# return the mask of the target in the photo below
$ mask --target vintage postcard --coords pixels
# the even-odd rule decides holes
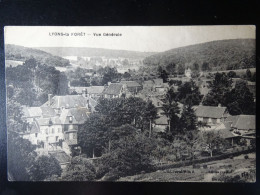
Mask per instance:
[[[256,182],[256,127],[255,123],[256,99],[256,81],[255,26],[245,25],[236,26],[94,26],[83,27],[33,26],[6,26],[4,30],[7,101],[8,167],[8,181],[98,181],[171,182]]]

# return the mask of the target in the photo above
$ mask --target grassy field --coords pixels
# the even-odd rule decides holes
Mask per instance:
[[[255,156],[255,152],[247,155],[249,159],[245,159],[245,154],[232,158],[225,159],[223,160],[213,161],[194,166],[187,166],[179,168],[175,168],[164,170],[159,170],[155,172],[142,174],[131,176],[121,178],[117,181],[132,181],[145,182],[149,181],[154,182],[213,182],[221,182],[221,178],[226,177],[230,177],[232,178],[239,175],[242,179],[245,172],[253,171],[253,176],[255,173],[256,163]],[[253,178],[249,178],[245,181],[251,182],[255,182],[255,176]]]

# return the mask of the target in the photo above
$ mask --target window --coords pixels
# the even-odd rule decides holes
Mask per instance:
[[[48,134],[48,129],[45,129],[45,133]]]
[[[55,132],[55,129],[53,127],[52,129],[52,134],[56,133]]]
[[[39,133],[35,133],[35,137],[37,138],[38,134]]]
[[[77,133],[73,133],[73,139],[77,139]]]

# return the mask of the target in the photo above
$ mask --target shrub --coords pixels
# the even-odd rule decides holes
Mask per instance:
[[[244,159],[248,159],[249,158],[247,154],[246,156],[245,154]]]
[[[203,168],[206,169],[207,167],[206,163],[204,166],[203,164]]]

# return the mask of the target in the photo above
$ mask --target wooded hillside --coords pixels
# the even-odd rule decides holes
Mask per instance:
[[[45,64],[49,66],[62,66],[60,67],[68,66],[70,65],[69,60],[67,60],[57,56],[54,56],[46,52],[39,50],[21,46],[7,44],[6,46],[5,44],[5,59],[8,60],[12,60],[23,61],[23,62],[29,59],[33,58],[38,59],[36,60],[42,64]]]
[[[210,70],[228,70],[243,69],[248,68],[255,67],[255,39],[235,39],[231,40],[227,40],[215,41],[199,44],[178,48],[159,53],[145,58],[144,63],[146,66],[155,67],[160,66],[165,69],[168,66],[173,66],[178,65],[187,67],[191,67],[195,64],[198,64],[201,70],[202,64],[208,64]]]

